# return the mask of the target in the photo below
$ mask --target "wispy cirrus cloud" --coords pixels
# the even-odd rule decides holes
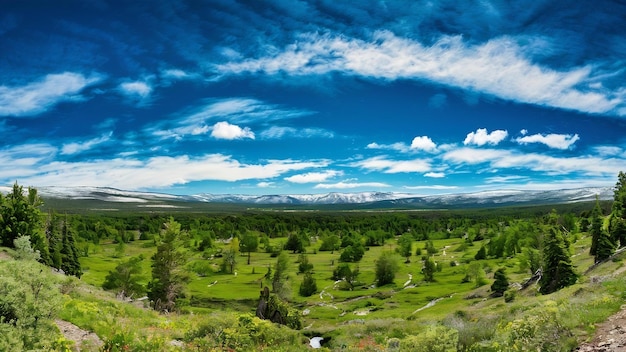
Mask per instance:
[[[473,145],[482,146],[487,144],[490,145],[497,145],[502,141],[508,136],[508,132],[505,130],[495,130],[490,133],[484,128],[479,128],[474,132],[470,132],[466,137],[463,143],[465,145]]]
[[[294,138],[335,138],[335,133],[326,129],[305,127],[306,128],[298,128],[282,126],[272,126],[267,129],[260,132],[259,137],[263,139],[271,139]]]
[[[374,157],[354,162],[349,166],[361,168],[372,171],[378,171],[389,174],[398,173],[409,173],[413,172],[420,173],[431,171],[432,167],[430,161],[422,159],[404,160],[390,160],[382,156]]]
[[[572,134],[535,134],[533,135],[528,135],[521,137],[516,138],[513,140],[522,145],[532,143],[536,143],[543,144],[551,148],[557,149],[564,150],[570,149],[580,138],[578,134],[570,135]]]
[[[103,136],[80,142],[74,142],[63,144],[61,151],[61,155],[71,155],[79,153],[84,151],[89,150],[100,144],[110,141],[112,136],[112,132],[104,135]]]
[[[216,65],[216,70],[223,75],[250,73],[304,75],[319,75],[335,72],[388,80],[411,79],[432,81],[513,101],[591,113],[622,115],[625,108],[623,87],[612,90],[592,86],[598,74],[593,66],[582,66],[560,71],[533,62],[533,58],[527,55],[535,50],[526,50],[521,43],[528,42],[527,38],[517,38],[509,36],[502,36],[474,45],[464,42],[462,36],[443,36],[432,45],[425,45],[413,39],[400,37],[389,31],[375,31],[369,41],[365,40],[330,34],[307,33],[300,36],[297,42],[281,49],[272,47],[262,57],[245,59]]]
[[[29,83],[25,85],[12,87],[6,86],[0,86],[0,116],[34,116],[44,112],[61,102],[74,101],[81,101],[85,99],[80,93],[86,88],[100,82],[103,78],[98,75],[85,76],[79,73],[68,72],[57,74],[49,74],[37,81]]]
[[[320,172],[312,172],[301,174],[295,175],[288,177],[284,178],[285,180],[293,183],[297,183],[301,184],[306,183],[315,183],[324,182],[331,178],[343,175],[343,171],[331,170]]]
[[[155,156],[147,159],[123,158],[88,160],[76,162],[56,161],[42,163],[42,160],[32,160],[31,164],[37,168],[29,167],[30,172],[26,173],[22,170],[3,164],[0,168],[1,183],[10,184],[18,177],[23,184],[44,185],[73,186],[79,185],[90,186],[116,187],[126,189],[144,189],[166,187],[184,184],[195,181],[225,181],[232,182],[246,180],[265,180],[280,176],[286,173],[303,170],[326,167],[329,162],[324,160],[303,161],[287,159],[283,160],[270,160],[253,164],[242,163],[228,155],[218,154],[206,154],[208,155],[192,156],[183,155],[174,157],[166,156]]]
[[[383,188],[392,187],[388,184],[379,182],[361,182],[345,181],[334,183],[331,184],[327,183],[323,183],[315,185],[313,189],[345,189],[366,188]]]
[[[514,150],[486,149],[466,148],[468,147],[449,151],[442,156],[442,160],[459,165],[475,165],[485,163],[493,170],[504,169],[522,169],[540,172],[550,175],[576,174],[598,176],[613,176],[618,174],[623,168],[625,160],[618,158],[605,158],[597,156],[557,157],[545,154],[531,153],[522,153]]]

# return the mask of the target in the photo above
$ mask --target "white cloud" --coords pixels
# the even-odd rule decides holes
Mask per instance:
[[[268,182],[265,181],[257,183],[257,187],[262,188],[270,188],[274,186],[274,182]]]
[[[476,130],[476,132],[470,132],[466,137],[464,141],[464,145],[474,145],[481,146],[486,144],[493,145],[497,145],[508,136],[508,132],[505,130],[496,130],[489,133],[486,128],[481,128]]]
[[[313,183],[324,182],[330,178],[338,176],[343,175],[343,172],[339,171],[331,170],[321,172],[313,172],[286,177],[285,180],[294,183]]]
[[[416,150],[421,150],[425,151],[430,152],[436,151],[437,147],[437,145],[433,142],[431,138],[427,136],[418,136],[413,139],[411,145],[411,149]]]
[[[79,143],[77,142],[67,143],[62,146],[61,150],[61,154],[68,155],[75,154],[91,149],[96,146],[103,143],[107,142],[111,139],[112,133],[88,140]]]
[[[591,113],[625,114],[624,99],[619,90],[613,91],[600,87],[592,87],[587,84],[596,76],[593,66],[584,66],[561,72],[535,63],[528,56],[533,50],[526,50],[523,38],[503,36],[475,45],[464,42],[462,36],[444,36],[432,45],[426,46],[412,39],[399,37],[389,31],[376,31],[369,41],[351,38],[339,35],[312,33],[303,34],[294,44],[289,45],[282,50],[274,47],[269,47],[264,57],[239,60],[216,66],[216,70],[224,74],[239,74],[247,72],[263,73],[272,75],[282,73],[294,75],[321,75],[336,71],[348,74],[389,80],[406,79],[426,80],[498,97],[502,99]]]
[[[324,129],[318,128],[298,128],[279,126],[273,126],[261,132],[259,135],[262,139],[279,139],[288,137],[295,138],[332,138],[335,136],[333,132]]]
[[[419,190],[423,189],[430,190],[448,190],[457,189],[460,187],[456,186],[435,185],[425,185],[421,186],[404,186],[404,188],[412,190]]]
[[[236,125],[233,125],[227,122],[223,121],[215,124],[212,128],[211,136],[217,139],[225,139],[229,140],[249,138],[250,139],[255,139],[255,135],[248,127],[242,128]]]
[[[598,146],[594,147],[595,151],[600,155],[605,156],[617,156],[621,155],[625,152],[622,148],[614,146]],[[623,155],[626,156],[626,154]]]
[[[429,172],[424,174],[425,177],[436,178],[443,178],[445,177],[445,173],[441,172]]]
[[[347,182],[343,181],[338,183],[328,184],[319,184],[313,187],[316,189],[343,189],[366,188],[386,188],[391,186],[385,183],[373,182],[361,182],[363,183],[355,182]]]
[[[328,161],[269,160],[263,163],[251,164],[243,164],[229,156],[220,154],[210,154],[196,157],[182,156],[175,157],[157,156],[144,160],[129,158],[119,158],[74,162],[35,160],[29,164],[37,167],[28,167],[28,173],[14,167],[15,163],[6,163],[0,164],[0,175],[3,183],[10,183],[17,179],[23,184],[38,186],[48,185],[73,186],[77,185],[111,187],[133,190],[168,187],[195,181],[204,181],[209,180],[234,182],[243,180],[268,179],[278,177],[286,173],[314,168],[320,168],[328,166]]]
[[[53,106],[60,102],[69,101],[78,101],[84,99],[79,93],[85,88],[98,82],[103,78],[96,76],[86,77],[81,74],[69,72],[59,74],[50,74],[38,81],[27,84],[23,86],[14,87],[0,86],[0,116],[30,116],[37,115],[46,111]]]
[[[381,171],[385,173],[408,173],[412,172],[421,173],[431,171],[431,166],[429,161],[421,159],[407,160],[389,160],[380,156],[379,156],[355,162],[349,166],[358,167],[374,171]]]
[[[568,149],[575,143],[580,139],[578,134],[573,135],[567,134],[549,134],[545,135],[541,134],[536,134],[532,135],[526,135],[523,137],[516,138],[515,141],[520,144],[537,143],[545,144],[547,146],[551,148],[564,150]]]
[[[366,149],[388,150],[392,150],[402,152],[408,152],[412,149],[409,146],[404,143],[398,142],[399,143],[387,144],[379,144],[375,142],[372,142],[366,146]]]
[[[121,93],[131,98],[135,98],[144,99],[150,96],[153,89],[151,85],[147,82],[143,81],[134,81],[132,82],[125,82],[120,84],[118,88]]]
[[[534,153],[525,154],[507,150],[465,148],[461,148],[446,153],[443,157],[443,160],[462,165],[472,165],[488,163],[492,169],[522,169],[540,172],[550,175],[560,175],[576,173],[589,176],[600,176],[617,175],[624,167],[625,160],[617,158],[604,158],[596,156],[558,157]]]

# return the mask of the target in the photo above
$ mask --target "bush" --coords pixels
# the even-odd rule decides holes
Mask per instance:
[[[458,331],[439,325],[435,325],[427,328],[426,331],[422,332],[417,335],[410,336],[401,340],[400,343],[400,350],[403,351],[428,352],[453,352],[457,351],[458,335]]]
[[[377,285],[380,286],[393,283],[396,274],[398,270],[398,261],[392,253],[387,252],[383,252],[376,262],[376,269],[375,273]]]
[[[514,301],[514,300],[516,296],[516,292],[513,290],[509,290],[504,293],[504,298],[505,302],[509,303]]]

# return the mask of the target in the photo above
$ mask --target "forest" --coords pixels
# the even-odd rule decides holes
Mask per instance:
[[[323,351],[570,351],[593,334],[594,326],[619,309],[626,296],[622,247],[626,247],[626,174],[619,173],[613,200],[556,205],[464,210],[292,211],[265,209],[198,211],[86,211],[79,207],[58,212],[32,188],[25,189],[16,183],[10,192],[0,198],[0,350],[187,351],[299,351],[320,344]],[[63,337],[54,320],[67,321],[100,337],[100,343],[73,341]]]

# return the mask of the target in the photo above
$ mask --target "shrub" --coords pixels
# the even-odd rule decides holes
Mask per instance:
[[[401,340],[400,343],[400,350],[403,351],[428,352],[453,352],[457,351],[458,335],[458,331],[439,325],[429,326],[424,332],[417,335],[410,336]]]

